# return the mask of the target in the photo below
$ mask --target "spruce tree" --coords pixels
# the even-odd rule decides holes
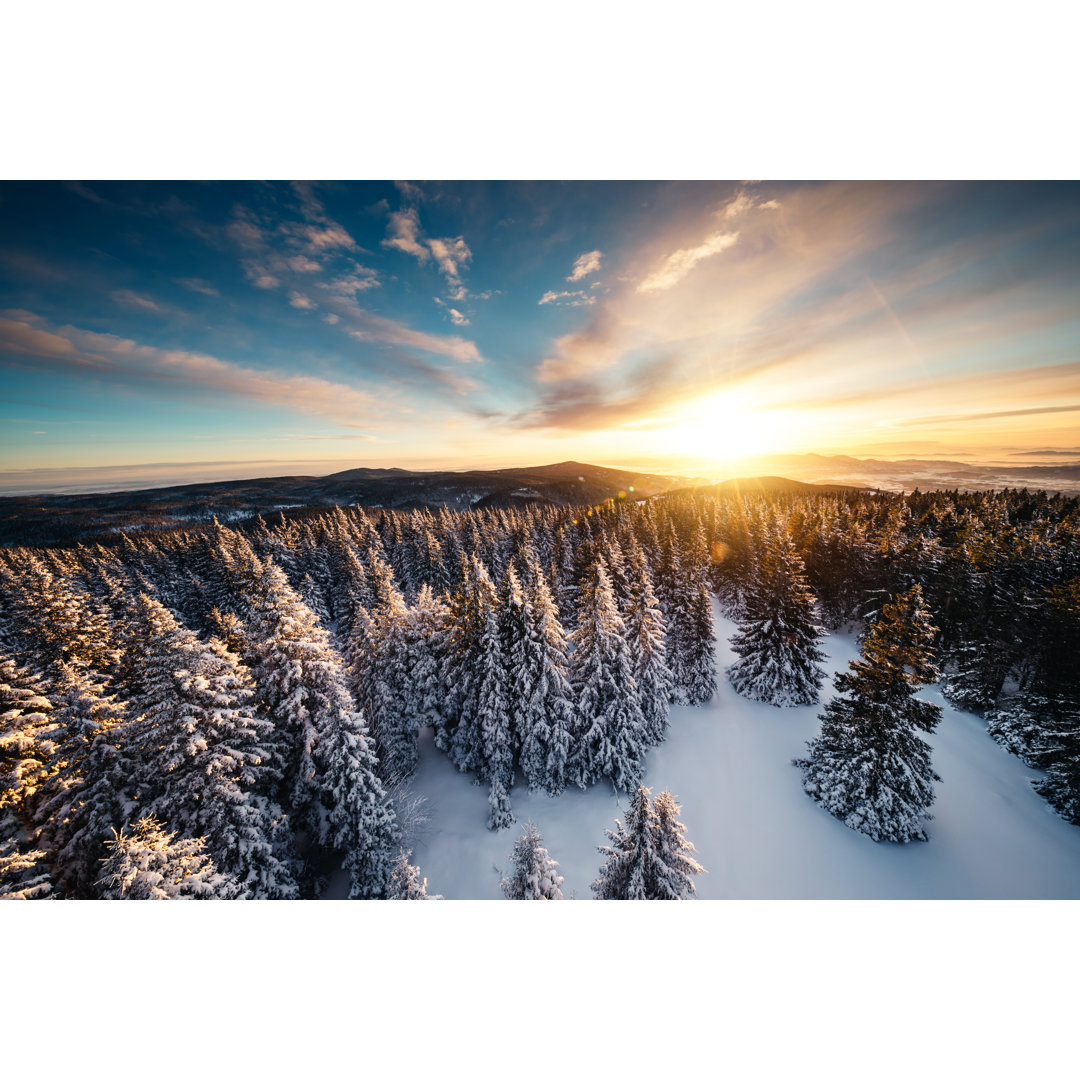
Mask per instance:
[[[638,693],[647,740],[657,746],[664,740],[668,728],[669,707],[673,690],[673,676],[667,662],[666,623],[655,594],[643,551],[634,539],[627,550],[626,561],[628,600],[625,623],[632,673]]]
[[[202,838],[177,839],[176,832],[168,832],[152,814],[121,830],[108,843],[109,853],[103,863],[99,885],[101,899],[151,900],[195,899],[199,900],[232,899],[242,890],[228,875],[218,873]]]
[[[275,848],[282,837],[283,811],[264,794],[281,773],[269,763],[272,726],[254,710],[251,679],[238,660],[217,639],[202,642],[155,600],[142,593],[137,601],[136,616],[146,641],[153,643],[142,665],[142,689],[129,703],[134,719],[129,737],[138,754],[138,801],[189,838],[203,836],[219,868],[237,878],[253,897],[294,898],[298,891],[287,856]]]
[[[914,696],[923,685],[940,677],[931,653],[935,631],[918,585],[885,606],[863,641],[861,659],[850,663],[850,672],[836,676],[835,686],[840,695],[828,704],[822,714],[820,735],[809,744],[809,756],[794,763],[802,769],[805,792],[847,825],[875,839],[902,842],[927,839],[924,822],[934,798],[933,781],[940,780],[931,767],[930,748],[917,731],[933,732],[941,717],[940,707]]]
[[[414,705],[415,690],[410,671],[411,657],[407,623],[409,614],[390,567],[384,560],[373,554],[369,566],[371,593],[370,619],[359,624],[355,632],[363,637],[365,647],[362,660],[354,664],[353,679],[357,700],[363,708],[373,737],[382,775],[387,778],[407,777],[415,771],[419,756],[417,740],[421,717]]]
[[[558,873],[559,864],[550,857],[536,826],[529,820],[522,834],[515,842],[509,874],[501,880],[500,887],[508,900],[563,900],[561,886],[565,878]]]
[[[427,878],[422,878],[419,867],[408,863],[411,852],[401,849],[391,872],[386,896],[387,900],[437,900],[444,899],[441,895],[427,893]]]
[[[597,554],[579,589],[577,629],[572,636],[571,680],[577,692],[582,734],[571,763],[574,780],[583,787],[609,777],[617,790],[632,791],[643,779],[646,736],[644,721],[633,676],[625,626],[616,608],[613,591],[602,555]]]
[[[826,657],[816,644],[824,632],[817,621],[815,599],[807,584],[803,563],[782,521],[774,517],[753,582],[745,590],[739,631],[731,640],[732,649],[742,658],[728,668],[728,677],[735,690],[745,697],[778,706],[816,704],[825,674],[819,663]]]
[[[523,613],[525,626],[521,661],[512,670],[521,744],[520,759],[522,772],[531,790],[543,788],[552,796],[559,795],[566,786],[568,763],[578,722],[575,694],[570,683],[566,636],[560,623],[558,609],[544,575],[534,560],[527,560],[526,569],[530,582],[525,591]]]
[[[616,830],[606,832],[611,844],[597,849],[606,856],[599,875],[591,887],[598,899],[631,900],[679,900],[695,893],[692,877],[705,871],[690,855],[694,848],[685,837],[685,828],[678,819],[679,808],[669,793],[665,791],[650,803],[650,790],[640,785],[632,795],[624,822],[616,821]]]
[[[50,686],[56,726],[48,774],[31,808],[38,844],[47,851],[58,887],[70,898],[93,898],[107,840],[135,812],[134,787],[137,782],[138,762],[130,740],[125,708],[107,689],[103,679],[88,670],[62,665]]]
[[[37,848],[27,839],[13,812],[8,809],[0,811],[0,900],[58,899],[45,852]]]
[[[319,844],[333,849],[343,856],[343,865],[350,875],[350,899],[380,898],[385,896],[399,839],[396,815],[377,773],[377,763],[361,713],[341,703],[334,708],[320,710],[316,721],[319,726],[311,748],[312,777],[309,782],[316,795],[308,817]]]

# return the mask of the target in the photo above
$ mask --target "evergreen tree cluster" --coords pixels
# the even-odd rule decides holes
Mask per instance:
[[[407,840],[392,797],[417,766],[419,730],[427,726],[454,763],[490,787],[490,827],[512,825],[511,791],[516,780],[552,793],[605,780],[628,791],[644,776],[644,751],[664,738],[671,702],[702,703],[714,692],[713,637],[703,525],[679,507],[614,503],[573,513],[552,508],[432,514],[342,509],[240,530],[220,526],[127,535],[111,546],[0,551],[0,887],[5,895],[70,897],[215,895],[273,899],[316,896],[337,866],[348,871],[353,898],[412,897],[419,887],[401,852]],[[664,565],[675,577],[658,581]]]
[[[120,842],[154,844],[135,828],[152,817],[170,846],[198,841],[214,869],[205,879],[223,894],[265,899],[317,895],[329,873],[344,866],[356,897],[384,897],[413,889],[398,862],[408,843],[391,794],[416,767],[420,729],[432,728],[436,746],[488,788],[491,828],[510,826],[515,783],[557,794],[567,786],[606,782],[632,795],[643,781],[645,752],[665,739],[671,705],[701,705],[716,690],[712,593],[740,626],[729,678],[739,692],[778,705],[814,702],[821,684],[820,627],[869,626],[866,665],[887,663],[873,636],[892,605],[920,590],[907,615],[934,627],[931,661],[871,688],[868,672],[851,672],[832,711],[806,769],[807,789],[846,820],[856,800],[881,805],[883,786],[863,798],[837,765],[842,726],[878,733],[882,694],[904,728],[900,749],[875,743],[875,752],[914,769],[904,788],[892,788],[907,838],[917,836],[928,804],[917,736],[931,720],[908,690],[937,666],[951,701],[986,714],[992,735],[1046,773],[1038,789],[1069,820],[1080,821],[1080,510],[1076,499],[1026,492],[772,495],[688,493],[574,509],[535,504],[506,509],[388,511],[341,507],[234,529],[219,526],[133,532],[106,546],[0,550],[0,894],[101,897],[104,865]]]

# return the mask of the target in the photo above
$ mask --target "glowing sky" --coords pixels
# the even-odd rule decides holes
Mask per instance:
[[[354,465],[455,468],[543,463],[571,458],[646,468],[700,462],[718,471],[740,453],[819,451],[875,455],[982,456],[1080,446],[1080,185],[1059,183],[120,183],[0,183],[0,468],[7,478],[40,475],[45,488],[91,472],[172,480],[329,471]]]

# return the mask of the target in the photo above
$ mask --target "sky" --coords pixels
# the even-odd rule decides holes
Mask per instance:
[[[74,484],[168,483],[261,475],[324,474],[358,465],[464,469],[580,461],[662,471],[734,474],[743,456],[788,453],[1031,461],[1033,452],[1080,453],[1080,185],[1067,183],[812,182],[93,182],[0,182],[0,489],[61,490]]]

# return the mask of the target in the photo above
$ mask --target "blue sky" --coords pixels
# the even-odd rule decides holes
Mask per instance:
[[[0,185],[0,483],[59,488],[81,480],[138,475],[150,482],[295,472],[323,473],[356,464],[458,468],[542,463],[570,458],[639,467],[693,467],[719,472],[744,453],[804,451],[995,458],[1026,450],[1080,446],[1080,187],[1056,183],[199,183],[8,183]]]

